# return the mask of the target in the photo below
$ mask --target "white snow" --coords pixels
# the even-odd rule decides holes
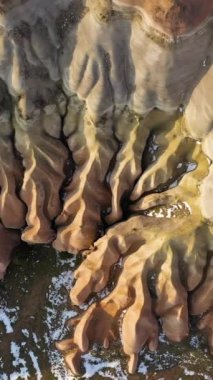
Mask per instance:
[[[38,362],[38,358],[36,356],[33,352],[34,351],[29,351],[29,355],[32,361],[33,365],[35,369],[36,378],[37,380],[41,380],[42,378],[42,374],[40,370]]]
[[[18,307],[14,308],[1,307],[0,310],[0,322],[3,322],[7,335],[8,334],[13,332],[13,324],[16,322],[17,318],[17,313],[19,309]]]
[[[13,330],[10,319],[4,310],[0,309],[0,322],[1,320],[4,324],[6,329],[6,333],[12,333],[13,331]]]

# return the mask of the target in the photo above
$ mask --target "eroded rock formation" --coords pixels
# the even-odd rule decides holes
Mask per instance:
[[[23,0],[0,1],[0,223],[0,237],[3,242],[0,251],[0,277],[2,278],[11,258],[12,250],[20,241],[20,229],[22,240],[31,243],[52,243],[55,248],[73,253],[83,252],[85,259],[76,271],[76,282],[71,292],[72,303],[80,304],[96,292],[101,301],[94,301],[84,314],[69,324],[75,326],[73,337],[56,344],[64,352],[66,363],[74,373],[80,373],[81,355],[89,349],[93,343],[101,343],[107,348],[120,329],[123,348],[129,359],[129,372],[136,371],[139,351],[147,344],[150,350],[156,350],[158,343],[159,323],[169,339],[180,342],[189,332],[189,314],[202,315],[199,325],[201,329],[208,330],[210,351],[212,352],[213,312],[212,254],[213,248],[213,167],[213,78],[212,59],[213,53],[212,22],[213,10],[211,0],[151,0]],[[108,295],[104,296],[100,292],[106,288]]]

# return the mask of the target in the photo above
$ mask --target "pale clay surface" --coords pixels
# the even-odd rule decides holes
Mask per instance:
[[[199,328],[209,330],[209,347],[213,350],[212,248],[213,196],[213,133],[212,5],[206,0],[199,17],[187,21],[180,8],[175,7],[173,0],[161,0],[159,9],[160,19],[156,18],[155,0],[150,4],[145,1],[74,0],[52,1],[29,0],[25,1],[0,2],[0,159],[0,198],[1,236],[4,242],[0,252],[0,276],[3,277],[14,247],[20,240],[20,234],[12,230],[21,228],[21,239],[29,243],[52,243],[55,249],[76,253],[85,249],[86,258],[76,272],[76,283],[70,292],[74,304],[83,303],[89,295],[100,291],[107,285],[113,267],[121,260],[121,272],[115,288],[101,303],[93,303],[81,318],[77,319],[73,338],[57,344],[65,354],[65,361],[75,374],[80,371],[80,357],[94,343],[102,343],[106,348],[115,337],[112,327],[121,316],[123,349],[129,358],[129,372],[136,371],[138,354],[146,343],[152,351],[157,348],[158,325],[156,317],[160,318],[165,333],[170,340],[179,341],[188,334],[188,307],[191,314],[204,314]],[[151,272],[155,273],[154,291],[148,280]],[[175,21],[176,29],[171,29],[171,21]],[[135,326],[129,337],[129,325]],[[183,266],[183,273],[177,268]]]

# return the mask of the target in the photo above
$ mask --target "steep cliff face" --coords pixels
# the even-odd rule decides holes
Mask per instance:
[[[59,348],[66,351],[66,362],[77,373],[81,354],[89,348],[89,343],[100,342],[107,346],[112,338],[111,326],[124,310],[128,309],[123,320],[122,337],[125,353],[130,356],[129,369],[132,373],[137,365],[138,352],[147,342],[151,350],[156,348],[158,332],[156,317],[161,318],[163,329],[169,338],[178,341],[188,334],[188,303],[193,314],[207,313],[201,325],[204,329],[210,321],[210,338],[212,333],[212,271],[211,266],[213,209],[212,200],[213,182],[212,169],[213,79],[212,60],[213,54],[212,23],[213,9],[211,0],[180,1],[166,0],[157,1],[59,0],[0,1],[0,209],[1,235],[5,242],[0,255],[0,276],[2,277],[10,260],[13,247],[20,241],[20,234],[12,230],[21,230],[21,240],[31,243],[52,243],[56,249],[77,253],[83,251],[86,257],[76,273],[76,284],[71,293],[73,303],[83,303],[91,293],[101,291],[107,284],[112,268],[121,265],[121,273],[115,289],[100,304],[92,305],[77,323],[74,338],[59,344]],[[135,324],[134,333],[128,338],[130,320]],[[89,331],[98,318],[100,322],[97,332]],[[183,264],[183,274],[177,269]],[[154,283],[150,280],[152,272],[155,279]]]

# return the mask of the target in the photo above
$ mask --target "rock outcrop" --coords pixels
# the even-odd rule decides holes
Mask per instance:
[[[146,343],[151,351],[157,349],[159,328],[158,320],[169,339],[180,342],[188,333],[189,315],[203,315],[199,323],[201,329],[208,330],[210,351],[212,352],[213,316],[212,252],[213,236],[213,144],[213,72],[212,68],[213,48],[212,27],[213,9],[212,0],[24,0],[0,1],[0,237],[2,241],[0,252],[0,279],[10,261],[14,247],[22,240],[31,243],[51,243],[56,249],[73,253],[83,252],[85,259],[76,271],[76,283],[71,292],[71,300],[78,305],[97,292],[101,302],[93,302],[83,315],[73,322],[76,326],[72,338],[58,343],[58,347],[65,353],[65,361],[75,374],[79,372],[81,355],[94,343],[100,343],[107,347],[115,338],[119,318],[122,324],[121,334],[124,351],[129,356],[129,372],[135,372],[140,351]],[[108,293],[107,297],[100,293],[105,287]],[[114,289],[107,287],[110,282]]]
[[[141,12],[146,22],[150,24],[154,28],[166,34],[170,38],[175,38],[187,34],[192,34],[195,29],[201,27],[203,23],[205,23],[207,19],[211,18],[213,11],[213,4],[208,0],[178,0],[180,1],[172,0],[113,0],[113,3],[118,6],[122,6]]]

